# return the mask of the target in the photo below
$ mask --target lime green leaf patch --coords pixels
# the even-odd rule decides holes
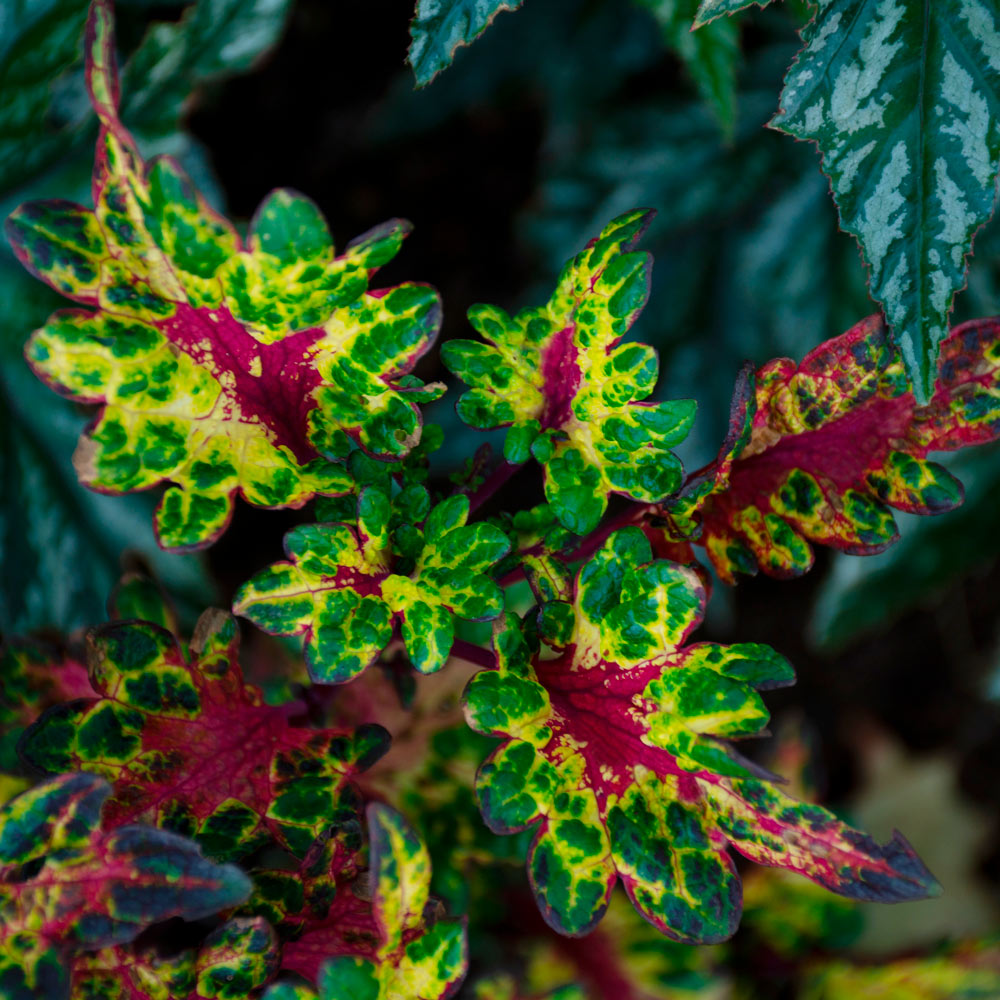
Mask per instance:
[[[680,485],[681,465],[670,449],[684,439],[694,418],[694,401],[643,403],[656,383],[658,364],[654,349],[638,343],[620,343],[648,299],[650,255],[631,250],[650,220],[650,212],[637,210],[613,220],[592,244],[566,264],[553,297],[543,306],[524,310],[512,318],[496,306],[474,306],[468,316],[486,342],[451,340],[441,349],[444,363],[473,388],[460,398],[457,411],[467,424],[482,429],[509,427],[504,448],[507,461],[520,464],[533,454],[545,468],[545,494],[563,526],[582,535],[594,529],[607,506],[609,493],[619,493],[639,501],[661,501]]]
[[[489,523],[467,524],[469,499],[457,494],[426,513],[427,492],[410,493],[408,504],[397,498],[395,510],[384,492],[370,487],[359,494],[357,528],[344,524],[309,525],[294,529],[284,539],[289,561],[275,564],[254,577],[237,592],[233,610],[272,634],[305,635],[306,660],[313,678],[324,683],[340,683],[360,674],[392,639],[394,622],[398,622],[408,656],[419,671],[429,674],[444,665],[454,641],[454,617],[480,622],[497,617],[503,609],[502,591],[489,575],[491,567],[509,551],[509,541],[500,529]],[[403,513],[424,515],[422,530],[399,520]]]
[[[870,270],[871,293],[881,303],[918,399],[925,404],[933,394],[939,346],[946,336],[954,294],[965,284],[966,262],[974,233],[993,213],[1000,137],[1000,14],[989,0],[940,0],[916,4],[903,0],[823,0],[803,32],[805,47],[789,70],[773,126],[818,144],[844,228],[857,237]]]
[[[719,575],[730,583],[738,572],[791,577],[811,568],[814,542],[855,554],[880,553],[899,536],[890,507],[918,515],[951,511],[963,501],[962,485],[942,466],[927,459],[929,453],[989,442],[1000,436],[1000,327],[995,320],[978,320],[957,327],[941,345],[940,369],[929,404],[917,405],[906,378],[903,363],[879,317],[872,317],[810,352],[799,365],[785,358],[773,361],[757,370],[753,400],[739,387],[734,402],[733,431],[742,423],[743,431],[729,439],[718,459],[684,486],[677,502],[668,502],[663,509],[673,518],[673,538],[699,537]]]
[[[415,15],[410,26],[411,43],[408,55],[418,86],[424,86],[451,63],[458,47],[472,44],[486,29],[500,12],[517,10],[524,0],[417,0]]]
[[[66,957],[77,949],[87,950],[128,943],[150,924],[173,917],[197,920],[240,903],[250,892],[250,882],[237,867],[209,863],[194,843],[169,832],[138,826],[124,826],[109,832],[100,830],[100,808],[111,790],[107,783],[94,775],[68,774],[50,780],[19,796],[0,810],[0,983],[5,995],[30,1000],[59,1000],[70,995]]]
[[[75,768],[98,773],[113,783],[114,794],[105,807],[105,819],[111,826],[143,819],[195,838],[211,857],[228,859],[241,856],[275,839],[294,853],[304,854],[320,831],[330,824],[355,815],[357,794],[349,783],[353,775],[376,759],[387,747],[387,733],[377,725],[364,725],[353,731],[304,729],[291,726],[288,719],[299,711],[295,703],[274,707],[263,704],[260,691],[244,682],[237,661],[239,632],[234,618],[220,611],[207,611],[200,620],[186,658],[176,638],[158,626],[141,622],[116,623],[93,630],[88,637],[89,680],[99,696],[54,706],[21,737],[20,752],[32,764],[49,772]]]
[[[277,190],[258,208],[245,243],[230,223],[212,210],[170,158],[145,163],[118,118],[118,83],[113,67],[109,3],[96,0],[87,34],[87,81],[101,125],[94,176],[95,210],[64,202],[32,202],[19,207],[7,221],[7,235],[24,266],[58,291],[90,309],[58,312],[30,339],[26,354],[36,373],[63,394],[104,407],[81,441],[75,460],[81,481],[99,491],[121,493],[171,482],[155,515],[159,541],[167,548],[199,548],[217,538],[229,522],[236,493],[263,507],[299,507],[316,494],[344,494],[352,488],[347,472],[333,460],[344,457],[352,440],[374,453],[401,457],[420,440],[419,403],[441,393],[407,374],[435,337],[441,313],[434,290],[413,283],[369,292],[369,277],[398,251],[409,226],[397,219],[355,240],[337,257],[325,222],[313,202],[293,191]]]
[[[557,658],[533,656],[516,626],[500,630],[496,638],[498,669],[481,672],[468,684],[466,714],[472,728],[506,738],[478,772],[477,789],[485,820],[496,833],[537,827],[527,869],[544,919],[563,934],[586,934],[600,919],[619,878],[639,912],[668,936],[690,943],[725,940],[734,931],[740,915],[740,885],[728,846],[757,862],[796,870],[836,892],[862,899],[889,901],[926,896],[936,883],[900,836],[883,846],[837,820],[828,810],[795,801],[766,780],[720,740],[756,734],[769,718],[758,691],[792,682],[792,668],[770,648],[756,644],[682,644],[703,616],[705,589],[694,570],[665,560],[652,562],[649,542],[637,527],[615,532],[576,576],[573,608],[576,619],[568,643]]]

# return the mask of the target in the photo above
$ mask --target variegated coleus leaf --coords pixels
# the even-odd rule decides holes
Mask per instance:
[[[432,508],[419,529],[409,523],[393,528],[393,507],[383,491],[364,488],[358,499],[357,527],[345,524],[306,525],[292,530],[284,539],[289,561],[275,564],[253,577],[237,592],[233,610],[272,634],[304,635],[306,662],[315,681],[338,684],[359,675],[390,642],[397,624],[409,658],[420,673],[431,673],[445,664],[454,640],[455,616],[476,622],[495,618],[503,609],[502,591],[489,574],[492,566],[508,552],[509,540],[497,526],[484,522],[468,525],[469,498],[456,494]]]
[[[450,65],[458,48],[471,44],[482,35],[499,13],[518,9],[524,0],[417,0],[415,14],[410,26],[411,43],[407,57],[413,69],[418,87],[426,85],[440,72]]]
[[[281,968],[315,982],[323,962],[332,956],[350,954],[374,955],[378,947],[379,935],[371,904],[371,889],[363,873],[364,861],[361,822],[352,819],[325,830],[296,867],[260,869],[251,872],[255,890],[239,913],[264,917],[275,927],[283,942]]]
[[[473,306],[468,318],[487,343],[455,339],[442,346],[442,361],[472,388],[459,399],[457,409],[464,422],[481,429],[509,427],[503,451],[508,462],[522,463],[532,455],[545,467],[545,493],[562,525],[582,535],[594,529],[607,506],[609,493],[618,493],[639,501],[662,501],[681,484],[681,465],[670,449],[684,439],[694,419],[694,401],[645,402],[656,382],[658,366],[655,350],[646,345],[620,342],[648,299],[650,255],[632,250],[652,215],[639,209],[614,219],[588,247],[566,264],[553,297],[543,306],[523,310],[514,317],[494,306]]]
[[[741,904],[740,881],[728,850],[731,845],[751,860],[794,870],[839,893],[862,899],[888,901],[921,898],[934,889],[935,881],[900,835],[884,846],[843,823],[827,810],[793,800],[719,740],[756,734],[769,718],[758,690],[792,682],[792,668],[770,648],[756,644],[683,643],[702,618],[705,590],[695,570],[664,560],[651,562],[651,544],[637,527],[615,532],[575,577],[572,628],[558,657],[532,656],[517,626],[497,630],[497,669],[481,672],[468,684],[466,718],[474,729],[505,738],[478,773],[477,790],[485,820],[498,833],[538,827],[528,860],[529,875],[542,915],[558,932],[586,934],[600,919],[619,878],[639,912],[668,936],[687,942],[713,942],[730,937],[738,922]]]
[[[371,898],[369,911],[375,928],[374,939],[353,940],[334,925],[332,929],[337,935],[324,951],[330,958],[311,976],[308,970],[299,969],[317,983],[317,991],[281,984],[270,988],[265,1000],[443,1000],[458,990],[469,963],[464,922],[432,919],[433,906],[429,894],[431,872],[429,855],[425,844],[399,813],[381,804],[371,804],[367,809],[369,844]]]
[[[901,359],[879,317],[871,317],[809,353],[798,366],[788,358],[772,361],[757,371],[754,397],[738,417],[746,394],[737,392],[732,423],[750,430],[730,438],[717,461],[693,477],[677,505],[664,505],[668,517],[676,513],[669,533],[679,539],[698,535],[719,575],[730,583],[738,572],[790,577],[808,570],[814,561],[810,541],[855,554],[879,553],[899,537],[890,506],[909,513],[933,514],[951,510],[963,501],[962,485],[941,465],[927,460],[928,454],[991,441],[1000,436],[1000,321],[979,319],[956,328],[941,345],[940,371],[930,403],[919,406],[910,391]]]
[[[277,972],[281,952],[277,937],[264,918],[233,918],[214,930],[200,947],[169,958],[159,957],[154,951],[118,946],[78,956],[72,967],[72,997],[76,1000],[248,1000],[264,988]]]
[[[339,257],[318,207],[297,192],[277,190],[258,208],[245,242],[229,222],[210,208],[175,162],[162,156],[146,164],[118,117],[118,83],[113,62],[110,0],[94,0],[87,32],[87,84],[101,126],[93,182],[94,210],[62,201],[34,202],[19,207],[7,220],[7,236],[24,265],[59,292],[89,308],[57,312],[30,340],[25,353],[35,372],[59,392],[103,407],[81,442],[74,460],[82,482],[98,491],[120,493],[170,483],[154,516],[161,545],[181,549],[206,546],[225,530],[237,492],[259,507],[299,507],[315,495],[349,492],[351,480],[340,463],[352,439],[376,455],[401,456],[420,439],[421,421],[417,403],[436,397],[442,387],[424,385],[407,373],[436,336],[441,310],[434,290],[414,283],[369,292],[370,275],[397,252],[409,226],[397,219],[353,241]]]
[[[805,45],[789,69],[774,127],[817,143],[844,229],[857,237],[870,270],[870,291],[883,307],[918,399],[925,404],[933,396],[939,346],[948,333],[948,319],[956,292],[964,286],[973,236],[993,212],[1000,143],[1000,10],[994,0],[936,0],[922,4],[903,0],[818,0],[813,19],[802,32]]]
[[[112,827],[141,819],[195,838],[212,858],[229,859],[243,856],[274,838],[294,853],[303,854],[326,825],[354,814],[358,798],[350,779],[384,752],[389,737],[381,726],[365,725],[353,730],[314,730],[292,726],[289,720],[301,710],[298,705],[266,706],[258,690],[244,682],[237,660],[239,633],[235,620],[223,611],[209,610],[199,619],[187,658],[176,637],[155,624],[123,621],[92,630],[88,637],[89,679],[98,696],[53,707],[23,735],[19,748],[26,761],[46,771],[80,769],[102,775],[113,783],[114,794],[105,807],[105,819]]]
[[[0,992],[4,997],[47,1000],[69,997],[68,953],[129,943],[148,925],[173,917],[199,919],[239,904],[250,892],[250,881],[237,867],[209,862],[192,841],[165,831],[133,825],[106,831],[100,828],[101,806],[112,790],[102,778],[86,774],[67,774],[52,779],[22,794],[0,810]]]

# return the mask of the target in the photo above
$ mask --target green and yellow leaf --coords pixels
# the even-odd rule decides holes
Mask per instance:
[[[649,211],[637,210],[614,219],[588,247],[566,264],[553,297],[544,306],[526,309],[512,317],[495,306],[473,306],[468,317],[486,341],[451,340],[442,349],[442,361],[472,388],[459,399],[457,409],[464,422],[481,429],[509,427],[503,451],[508,462],[521,463],[533,455],[545,469],[545,493],[561,524],[582,535],[594,529],[606,509],[610,493],[618,493],[639,501],[662,501],[681,484],[681,464],[670,449],[684,439],[694,418],[694,401],[643,402],[655,386],[658,368],[655,350],[643,344],[620,343],[648,299],[650,255],[632,250],[651,218]]]
[[[354,442],[373,453],[401,457],[420,440],[421,419],[417,404],[440,395],[441,387],[424,385],[407,374],[435,337],[441,312],[435,291],[416,283],[369,291],[370,276],[396,254],[409,227],[398,219],[363,235],[337,256],[326,224],[313,202],[292,190],[277,190],[258,208],[245,242],[229,222],[210,208],[175,162],[162,156],[146,164],[118,117],[119,89],[114,67],[110,2],[94,0],[87,32],[87,84],[101,126],[94,172],[94,210],[62,201],[28,202],[7,220],[7,236],[24,266],[56,290],[86,308],[57,312],[30,340],[25,354],[36,373],[60,393],[102,407],[94,424],[82,438],[74,461],[81,481],[100,492],[121,493],[170,483],[154,516],[159,540],[166,548],[199,548],[215,540],[228,524],[237,492],[259,507],[300,507],[315,495],[349,493],[352,483],[340,460]]]
[[[536,828],[528,863],[530,880],[543,917],[560,933],[584,935],[597,924],[619,879],[639,913],[670,937],[685,942],[719,942],[734,933],[741,912],[740,882],[728,848],[762,864],[787,868],[852,898],[887,901],[920,898],[935,890],[934,880],[901,836],[882,846],[823,809],[792,800],[722,741],[756,734],[769,720],[759,690],[791,683],[793,672],[781,656],[758,644],[683,643],[704,614],[705,589],[695,570],[665,560],[653,561],[649,542],[637,527],[615,533],[575,577],[572,634],[557,658],[532,655],[516,625],[497,630],[498,669],[482,671],[470,682],[466,697],[467,718],[473,729],[504,738],[477,775],[477,790],[485,820],[496,833]]]

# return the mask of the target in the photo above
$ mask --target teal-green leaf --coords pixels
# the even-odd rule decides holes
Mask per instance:
[[[761,7],[767,6],[773,0],[700,0],[694,22],[694,27],[699,28],[719,17],[736,13],[755,4]]]
[[[418,86],[424,86],[451,63],[455,52],[459,47],[470,44],[480,36],[501,11],[519,9],[523,0],[418,0],[414,18],[410,25],[411,43],[408,55]]]
[[[712,109],[725,135],[730,138],[734,131],[736,112],[736,70],[740,55],[737,24],[727,19],[719,21],[698,31],[691,31],[696,15],[700,15],[698,0],[636,0],[640,5],[650,10],[659,25],[665,42],[678,56],[703,98]]]
[[[945,337],[955,293],[966,283],[966,261],[975,231],[988,219],[993,209],[1000,140],[1000,12],[996,0],[936,0],[922,4],[903,0],[821,0],[816,15],[803,31],[805,46],[786,76],[780,111],[771,125],[800,139],[814,140],[820,149],[844,228],[857,237],[870,270],[871,293],[882,304],[919,400],[925,403],[933,390],[940,341]]]

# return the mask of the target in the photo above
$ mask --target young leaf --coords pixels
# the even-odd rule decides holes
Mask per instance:
[[[72,995],[90,1000],[247,1000],[272,979],[279,966],[280,947],[275,933],[263,918],[238,918],[227,921],[209,935],[200,948],[162,959],[154,952],[119,946],[79,956],[72,968]]]
[[[500,12],[517,10],[524,0],[418,0],[415,14],[410,26],[411,43],[407,57],[413,69],[418,87],[425,86],[440,72],[450,65],[458,47],[472,44],[486,29]]]
[[[643,403],[654,387],[658,369],[655,351],[644,344],[619,344],[646,302],[651,262],[648,254],[631,251],[652,217],[650,212],[637,210],[614,219],[587,248],[566,264],[552,299],[544,306],[524,310],[512,318],[496,306],[473,306],[469,319],[488,343],[455,339],[442,346],[442,361],[473,388],[460,398],[456,407],[464,422],[481,429],[509,427],[504,448],[506,460],[519,464],[533,454],[545,468],[545,493],[561,523],[581,535],[593,530],[606,509],[609,493],[620,493],[639,501],[661,501],[680,485],[681,464],[669,449],[684,439],[694,418],[694,401]]]
[[[650,10],[660,26],[665,42],[680,58],[703,98],[710,106],[726,136],[732,139],[736,114],[736,69],[740,54],[738,29],[735,23],[727,19],[697,32],[692,31],[692,22],[698,10],[698,0],[639,0],[640,5]]]
[[[869,268],[872,295],[882,304],[918,400],[926,404],[933,394],[939,346],[946,336],[954,295],[965,284],[966,262],[974,234],[993,212],[1000,141],[1000,25],[995,4],[979,0],[937,0],[933,3],[907,3],[902,0],[824,0],[803,32],[805,47],[787,72],[780,111],[771,124],[799,139],[815,140],[845,229],[857,237]]]
[[[427,513],[423,502],[415,506],[425,516],[422,532],[407,524],[394,532],[390,543],[391,506],[384,492],[365,488],[359,496],[357,528],[342,524],[305,525],[286,534],[285,548],[290,560],[270,566],[239,588],[233,610],[272,634],[304,635],[306,661],[313,678],[322,683],[342,683],[360,674],[389,643],[397,620],[408,655],[419,672],[430,673],[444,666],[454,641],[454,617],[480,622],[497,617],[503,609],[502,591],[489,575],[491,567],[508,552],[510,543],[502,531],[491,523],[466,524],[470,503],[465,495],[454,495]],[[406,561],[413,566],[411,573],[398,572]]]
[[[95,629],[88,635],[88,661],[91,684],[100,697],[54,706],[23,735],[19,749],[28,762],[46,771],[77,769],[98,773],[113,783],[114,794],[105,807],[105,821],[114,826],[141,819],[195,838],[211,857],[229,860],[246,854],[273,839],[302,855],[324,827],[354,813],[357,796],[349,781],[385,751],[388,736],[379,725],[364,725],[353,731],[293,728],[288,720],[299,711],[295,703],[276,707],[264,705],[259,691],[244,682],[237,661],[239,634],[235,619],[221,611],[209,610],[200,619],[186,659],[176,638],[160,627],[144,622],[120,622]]]
[[[927,460],[928,453],[988,442],[1000,436],[1000,324],[993,320],[974,321],[956,328],[941,345],[940,373],[929,404],[918,406],[907,382],[902,363],[879,317],[870,317],[839,337],[811,351],[799,365],[787,359],[774,360],[757,371],[755,403],[747,406],[742,420],[752,429],[748,440],[734,440],[716,462],[692,478],[690,502],[683,489],[673,536],[690,537],[700,519],[700,539],[721,578],[732,583],[736,572],[763,572],[783,578],[808,571],[814,558],[809,542],[829,545],[854,554],[880,553],[899,535],[890,507],[921,515],[949,511],[962,502],[962,485],[942,466]],[[734,422],[745,397],[739,391],[734,402]]]
[[[373,804],[367,807],[372,895],[369,913],[374,917],[375,941],[351,933],[352,924],[330,923],[336,937],[326,941],[319,955],[334,956],[317,968],[304,968],[300,956],[295,967],[318,985],[318,992],[282,985],[270,988],[265,1000],[393,1000],[405,997],[420,1000],[444,1000],[457,990],[466,972],[468,957],[464,923],[440,920],[430,925],[426,918],[431,872],[427,848],[403,818],[385,805]],[[302,939],[291,946],[299,951],[304,943]]]
[[[415,401],[433,398],[440,390],[405,376],[436,335],[440,313],[436,292],[414,283],[368,293],[370,274],[396,254],[409,227],[396,219],[354,241],[337,257],[321,213],[311,201],[289,190],[274,191],[257,211],[245,244],[229,222],[210,209],[175,163],[164,157],[145,164],[118,117],[118,85],[113,64],[109,3],[95,0],[87,32],[87,82],[101,125],[94,175],[95,210],[60,201],[25,203],[8,218],[7,235],[23,265],[62,294],[93,309],[57,312],[30,340],[26,354],[36,373],[59,391],[83,401],[104,404],[98,421],[81,440],[75,462],[82,482],[104,492],[120,493],[171,482],[155,514],[158,539],[167,548],[198,548],[210,543],[227,527],[237,490],[257,506],[300,506],[317,493],[343,494],[352,487],[345,469],[327,459],[344,457],[351,438],[374,453],[400,457],[420,439],[420,415]]]
[[[900,835],[882,847],[823,809],[794,801],[718,740],[756,734],[769,719],[758,690],[791,683],[792,668],[770,648],[756,644],[682,644],[703,616],[705,589],[694,570],[666,561],[652,562],[649,542],[637,527],[614,533],[576,576],[573,607],[575,620],[569,642],[557,658],[532,657],[517,627],[497,630],[498,670],[478,673],[466,691],[466,715],[473,729],[506,738],[478,772],[477,790],[485,820],[496,833],[538,825],[527,868],[542,915],[560,933],[584,935],[600,920],[618,878],[639,912],[669,937],[688,942],[716,942],[732,935],[740,914],[740,883],[728,846],[757,862],[797,871],[844,895],[883,902],[924,897],[936,886],[933,879]]]
[[[64,954],[75,949],[93,949],[128,943],[150,924],[175,916],[196,920],[240,903],[250,892],[250,882],[237,867],[209,863],[195,844],[170,832],[132,825],[107,832],[99,830],[100,805],[112,790],[100,777],[83,774],[66,774],[35,787],[0,809],[0,984],[6,996],[51,1000],[69,995],[69,981]],[[22,865],[45,858],[40,868]]]

